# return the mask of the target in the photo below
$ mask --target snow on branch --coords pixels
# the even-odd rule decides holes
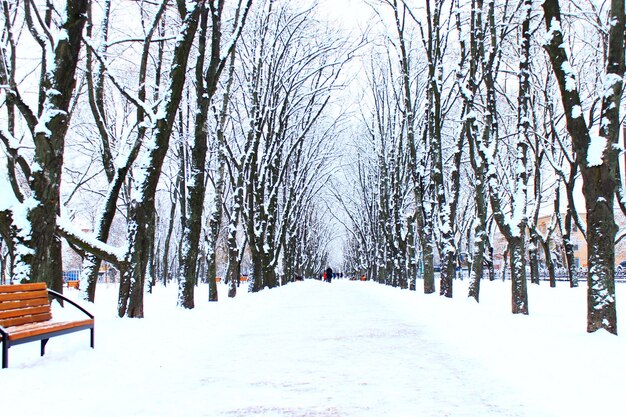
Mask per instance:
[[[78,247],[88,252],[93,254],[97,257],[118,266],[123,263],[125,255],[127,251],[127,247],[114,247],[98,240],[92,235],[84,232],[76,228],[69,219],[61,217],[57,217],[57,234]]]
[[[20,150],[21,147],[19,142],[10,132],[3,128],[0,128],[0,139],[5,145],[8,154],[16,160],[23,172],[25,177],[29,178],[31,174],[31,168],[26,159],[21,153]]]
[[[20,203],[16,196],[8,190],[12,190],[11,184],[3,171],[0,175],[0,190],[3,190],[2,194],[2,198],[0,198],[0,212],[12,210],[13,207]]]
[[[220,55],[220,61],[225,62],[230,54],[234,51],[236,44],[242,33],[249,12],[251,7],[252,0],[247,0],[242,16],[232,34],[231,39],[227,42]]]
[[[588,149],[587,154],[587,166],[590,167],[599,166],[604,163],[603,156],[607,147],[608,142],[607,138],[603,137],[599,135],[590,134],[590,140]]]

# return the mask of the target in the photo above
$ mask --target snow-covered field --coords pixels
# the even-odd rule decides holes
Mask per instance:
[[[16,346],[10,350],[10,369],[0,370],[0,416],[101,416],[105,417],[164,416],[304,416],[311,417],[342,416],[366,417],[397,416],[626,416],[626,325],[626,285],[618,284],[617,292],[621,335],[616,337],[603,332],[590,335],[585,332],[585,288],[570,289],[564,284],[556,288],[529,286],[530,317],[510,315],[510,283],[484,282],[480,306],[466,299],[465,282],[455,281],[455,299],[395,289],[373,283],[335,280],[331,285],[317,281],[298,282],[284,287],[227,299],[222,285],[221,302],[208,304],[204,286],[196,292],[196,310],[185,311],[175,308],[176,290],[173,285],[146,296],[145,319],[118,319],[115,314],[117,287],[101,285],[97,289],[96,318],[96,350],[88,347],[88,331],[51,339],[44,359],[38,356],[39,343]]]

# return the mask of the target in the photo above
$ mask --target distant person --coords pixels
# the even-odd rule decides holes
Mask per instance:
[[[333,276],[333,272],[330,266],[326,269],[325,273],[326,275],[326,281],[330,283]]]

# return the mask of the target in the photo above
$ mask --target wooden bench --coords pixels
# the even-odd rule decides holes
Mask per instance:
[[[80,281],[78,280],[69,280],[65,282],[68,288],[70,288],[79,289]]]
[[[47,288],[46,283],[33,283],[35,284],[0,285],[0,342],[2,346],[2,368],[8,368],[8,352],[10,347],[17,345],[39,340],[41,341],[41,356],[45,355],[45,346],[50,338],[78,331],[90,329],[90,346],[94,348],[94,316],[76,303],[61,294]],[[74,306],[87,315],[87,319],[67,321],[53,321],[49,296],[59,299]]]

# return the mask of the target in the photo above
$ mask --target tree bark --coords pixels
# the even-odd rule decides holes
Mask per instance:
[[[61,240],[56,236],[56,219],[60,212],[60,191],[66,133],[70,123],[70,107],[76,84],[75,76],[78,63],[83,29],[85,25],[88,1],[84,0],[67,0],[65,13],[66,19],[62,24],[66,36],[59,36],[53,50],[54,67],[43,74],[41,83],[42,113],[37,125],[32,130],[35,146],[33,163],[38,169],[32,171],[29,180],[29,185],[32,193],[27,206],[27,219],[31,230],[27,236],[21,235],[17,236],[16,246],[22,246],[26,250],[17,250],[16,263],[14,270],[15,278],[29,280],[33,282],[46,282],[50,288],[58,292],[63,292]],[[30,114],[25,117],[34,116]]]
[[[106,126],[107,122],[104,107],[104,65],[102,61],[99,62],[98,69],[94,77],[91,63],[93,52],[88,47],[87,52],[88,69],[87,74],[89,93],[89,102],[102,142],[102,162],[109,184],[109,189],[94,230],[95,238],[102,242],[107,242],[115,216],[118,198],[132,165],[138,156],[145,130],[140,130],[125,162],[122,166],[115,168],[111,148],[111,139]],[[102,260],[89,252],[84,259],[80,279],[80,295],[82,299],[91,302],[95,302],[95,294],[99,271]],[[139,98],[145,100],[145,85],[146,69],[150,42],[154,31],[153,27],[146,37],[141,62],[139,81],[140,89]],[[110,0],[105,1],[104,17],[102,23],[102,50],[98,51],[101,60],[106,51],[106,44],[108,36],[108,25],[110,9]],[[89,19],[91,25],[91,6],[90,4]],[[160,77],[157,73],[157,85]],[[87,36],[91,36],[90,29]],[[161,53],[159,59],[163,58]]]
[[[178,109],[185,83],[188,58],[198,24],[199,17],[203,0],[186,2],[190,8],[186,13],[174,53],[167,89],[169,95],[165,101],[161,104],[162,110],[154,124],[154,131],[149,148],[148,164],[139,168],[144,172],[143,179],[134,192],[130,203],[128,223],[129,224],[127,237],[129,250],[126,255],[126,262],[129,266],[128,270],[123,273],[121,278],[118,305],[118,313],[120,317],[125,316],[138,318],[143,317],[143,286],[147,264],[147,256],[151,238],[148,227],[154,215],[156,189],[161,172],[163,162],[168,149],[173,123]]]
[[[512,295],[512,310],[513,314],[523,314],[527,315],[529,313],[527,291],[525,265],[525,241],[524,237],[515,237],[509,240],[509,249],[511,273]]]
[[[617,148],[620,124],[619,113],[623,83],[624,67],[624,0],[611,0],[610,22],[607,67],[602,95],[601,124],[598,138],[593,140],[583,116],[578,110],[581,104],[574,74],[564,47],[559,0],[546,0],[543,5],[548,36],[545,47],[551,61],[553,70],[558,82],[566,118],[567,129],[572,138],[573,149],[583,180],[583,191],[587,213],[588,283],[587,332],[593,332],[602,328],[617,335],[614,276],[615,260],[615,237],[617,229],[614,218],[614,197],[620,177],[618,166],[619,152]],[[600,157],[588,154],[591,146],[602,151]]]
[[[424,283],[424,294],[430,294],[435,292],[432,220],[430,206],[424,199],[424,179],[420,172],[426,172],[423,155],[418,155],[417,136],[415,130],[417,111],[414,104],[409,59],[405,41],[404,24],[400,20],[400,13],[397,1],[394,0],[392,6],[394,10],[396,29],[398,36],[400,50],[403,100],[403,113],[406,132],[406,141],[409,151],[409,167],[411,178],[413,182],[413,191],[416,207],[414,216],[417,230],[418,239],[421,247],[422,271]],[[425,131],[423,139],[424,146],[428,136]]]
[[[475,117],[467,117],[465,128],[467,133],[469,158],[475,176],[474,187],[474,196],[476,215],[473,236],[471,272],[470,273],[468,297],[474,298],[478,303],[480,296],[480,284],[483,274],[484,253],[487,239],[486,227],[487,211],[487,203],[485,197],[485,165],[478,157],[477,148],[481,146],[483,142],[487,142],[488,138],[481,139],[475,125]],[[483,43],[485,38],[483,30],[483,0],[472,0],[472,7],[470,25],[470,54],[468,90],[472,93],[472,97],[464,97],[468,111],[474,111],[473,96],[478,89],[477,74],[480,63],[485,54]],[[489,134],[491,127],[488,122],[484,134]],[[487,69],[490,73],[491,68],[483,64],[483,70]]]
[[[181,246],[182,250],[178,276],[179,291],[178,300],[178,305],[184,308],[190,309],[194,308],[194,288],[197,281],[196,271],[199,254],[199,245],[202,228],[202,219],[204,207],[204,198],[206,189],[205,176],[208,134],[207,129],[208,109],[211,98],[205,85],[204,74],[204,66],[209,9],[201,4],[198,55],[196,62],[196,114],[193,146],[191,152],[190,178],[187,184],[186,201],[186,207],[182,221],[183,230]],[[211,42],[217,42],[219,51],[219,37]],[[220,31],[219,25],[215,30]]]
[[[546,239],[542,244],[543,249],[545,254],[546,266],[548,271],[550,287],[555,289],[556,285],[556,280],[554,263],[552,260],[550,247],[551,243],[551,239]]]

